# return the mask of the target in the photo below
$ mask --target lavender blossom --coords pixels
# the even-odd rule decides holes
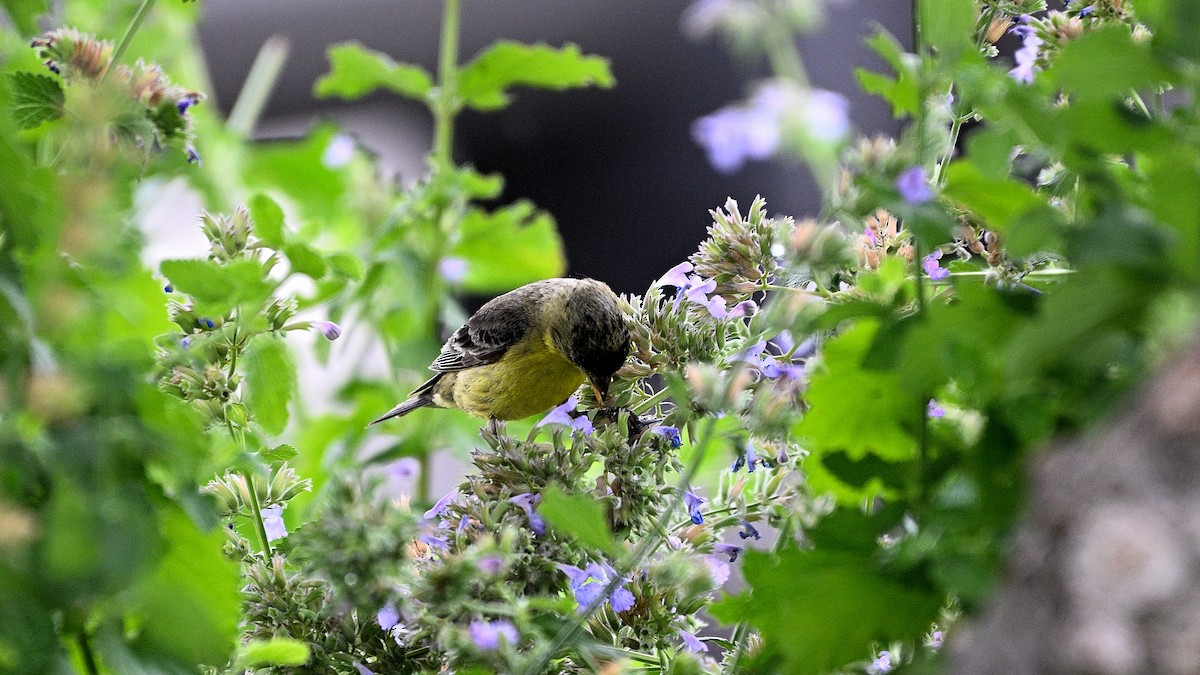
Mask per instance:
[[[470,638],[477,648],[484,651],[493,651],[499,648],[501,644],[516,645],[518,641],[518,634],[516,628],[510,621],[500,620],[492,622],[484,620],[475,620],[470,623],[468,630]]]
[[[901,172],[896,179],[896,186],[905,202],[914,205],[924,204],[932,200],[934,196],[929,186],[925,169],[921,166],[912,166]]]
[[[457,489],[455,489],[445,495],[436,502],[433,507],[425,512],[422,516],[427,520],[431,520],[438,517],[443,514],[449,505],[457,498],[459,494]]]
[[[314,321],[311,326],[322,334],[328,341],[333,341],[337,339],[341,336],[342,332],[341,328],[335,323],[328,321]]]
[[[683,499],[690,518],[693,523],[697,525],[703,524],[703,519],[700,507],[705,503],[705,499],[697,495],[691,490],[686,490],[683,495]]]
[[[1037,36],[1033,27],[1028,24],[1032,18],[1028,15],[1022,15],[1019,19],[1019,23],[1010,31],[1023,37],[1023,47],[1014,53],[1015,67],[1009,71],[1009,75],[1018,81],[1028,84],[1032,82],[1036,72],[1041,71],[1036,65],[1043,40]]]
[[[283,505],[274,505],[260,509],[260,514],[267,537],[269,541],[274,541],[286,537],[288,533],[282,517]]]
[[[534,507],[540,500],[540,496],[532,493],[523,493],[510,498],[509,501],[520,508],[524,511],[530,523],[530,527],[536,535],[543,535],[545,532],[545,523],[543,517],[535,512]]]
[[[677,628],[677,635],[681,638],[684,648],[691,652],[704,653],[708,651],[708,646],[697,638],[694,634]]]
[[[939,261],[944,256],[940,249],[934,251],[930,254],[922,259],[922,265],[924,270],[931,280],[941,280],[950,276],[950,270],[941,267]]]
[[[562,425],[581,432],[586,435],[595,431],[591,420],[584,415],[575,417],[569,414],[576,411],[579,401],[577,396],[572,395],[562,404],[552,409],[535,426],[539,427],[549,424]]]

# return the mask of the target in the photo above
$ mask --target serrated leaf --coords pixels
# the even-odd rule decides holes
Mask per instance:
[[[259,453],[262,458],[271,463],[288,461],[298,456],[299,452],[295,447],[289,444],[282,444],[270,449],[264,450]]]
[[[255,235],[265,243],[273,247],[278,248],[284,244],[284,213],[277,202],[263,193],[256,193],[246,203],[251,216]]]
[[[941,595],[922,586],[909,584],[878,569],[867,556],[841,552],[787,550],[776,555],[747,551],[742,570],[752,590],[737,596],[728,596],[711,607],[712,614],[729,625],[744,620],[762,632],[764,648],[782,659],[786,666],[781,672],[814,673],[837,670],[872,653],[875,644],[920,638],[929,629],[942,604]]]
[[[564,493],[557,485],[551,485],[543,493],[537,511],[555,530],[568,535],[587,545],[610,555],[617,555],[620,551],[611,534],[601,505],[594,498],[582,495],[571,495]]]
[[[291,264],[292,271],[304,274],[315,280],[319,280],[326,275],[326,264],[324,258],[316,251],[307,245],[299,242],[291,242],[283,246],[283,251]]]
[[[8,15],[13,24],[22,34],[30,35],[40,32],[36,19],[49,11],[49,0],[0,0],[0,5]]]
[[[396,93],[412,99],[423,100],[432,88],[433,82],[429,73],[419,66],[408,64],[399,64],[386,54],[368,49],[356,41],[335,45],[327,51],[332,70],[317,80],[314,89],[317,96],[321,98],[335,96],[349,100],[355,100],[380,89]]]
[[[240,667],[249,668],[257,668],[269,666],[300,666],[306,664],[311,657],[311,647],[306,643],[298,640],[286,638],[273,638],[269,640],[252,640],[243,646],[240,658]]]
[[[221,313],[242,303],[258,303],[271,293],[272,286],[267,280],[261,263],[253,260],[236,260],[223,264],[208,260],[164,260],[160,267],[162,273],[178,291],[190,295],[214,313]]]
[[[65,95],[59,81],[51,77],[24,72],[16,72],[9,75],[12,92],[12,116],[20,129],[30,129],[62,116],[64,111]]]
[[[462,68],[459,75],[459,93],[467,106],[482,110],[500,109],[509,102],[508,89],[517,85],[559,90],[594,85],[607,89],[615,83],[607,60],[601,57],[582,55],[578,46],[570,44],[558,49],[543,44],[529,45],[508,41],[500,41],[491,46]]]
[[[296,387],[295,367],[283,341],[271,336],[261,336],[253,341],[239,364],[245,371],[245,400],[250,412],[268,434],[276,435],[282,432],[288,422],[288,406]]]
[[[339,252],[330,255],[326,257],[325,262],[333,273],[339,276],[350,279],[357,282],[362,280],[364,273],[364,267],[362,261],[357,257],[351,254],[343,252]]]
[[[529,282],[562,275],[566,265],[562,244],[550,215],[535,208],[530,202],[521,201],[490,213],[474,207],[465,214],[461,227],[461,240],[449,251],[449,256],[461,258],[467,262],[467,269],[461,285],[465,290],[484,293],[507,291]]]

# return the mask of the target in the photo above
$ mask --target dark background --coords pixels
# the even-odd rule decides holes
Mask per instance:
[[[744,96],[748,83],[768,73],[764,64],[741,62],[714,38],[696,43],[683,34],[679,19],[689,3],[677,0],[463,0],[460,60],[464,62],[498,37],[553,44],[576,43],[586,52],[609,57],[617,83],[613,89],[552,92],[521,90],[510,108],[497,113],[463,113],[456,134],[456,157],[482,170],[501,172],[508,181],[503,201],[526,197],[556,216],[569,259],[569,274],[605,279],[619,292],[642,292],[655,278],[694,251],[710,221],[707,211],[733,196],[745,208],[757,193],[765,196],[770,213],[801,216],[818,211],[820,193],[804,168],[778,161],[752,163],[728,177],[713,170],[691,136],[692,121]],[[375,96],[353,104],[313,99],[312,83],[329,68],[323,52],[332,43],[351,39],[435,71],[441,4],[434,0],[347,0],[294,0],[276,3],[248,3],[243,0],[206,0],[200,36],[212,71],[215,102],[227,113],[260,46],[271,34],[287,36],[291,53],[258,129],[260,137],[300,135],[321,117],[334,117],[408,181],[419,177],[432,126],[422,106],[396,97]],[[813,85],[848,96],[857,132],[896,131],[885,104],[860,92],[852,74],[856,67],[885,68],[863,43],[878,24],[907,43],[911,24],[909,4],[885,0],[831,2],[825,27],[801,40],[801,51]]]

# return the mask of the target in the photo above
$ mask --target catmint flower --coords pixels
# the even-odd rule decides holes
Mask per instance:
[[[714,583],[715,587],[721,587],[728,581],[731,575],[731,570],[729,564],[717,554],[707,555],[704,559]]]
[[[375,673],[359,662],[354,660],[353,664],[357,671],[358,675],[375,675]]]
[[[193,163],[198,164],[202,163],[202,159],[196,150],[193,146],[188,146],[186,149],[186,157],[189,164]]]
[[[935,419],[944,417],[945,413],[945,409],[937,403],[935,399],[930,399],[927,405],[926,411],[928,418],[935,418]]]
[[[1039,55],[1040,48],[1043,44],[1043,40],[1037,36],[1034,28],[1028,24],[1032,18],[1028,15],[1020,15],[1018,24],[1011,29],[1012,33],[1023,37],[1023,47],[1014,53],[1015,67],[1009,71],[1009,75],[1018,81],[1028,84],[1032,82],[1036,72],[1040,70],[1036,65]]]
[[[944,638],[943,631],[939,630],[933,631],[927,644],[931,649],[939,649],[943,646]]]
[[[383,630],[388,631],[399,624],[400,617],[397,609],[394,604],[388,603],[377,612],[376,618],[378,623]]]
[[[461,534],[466,530],[469,525],[470,519],[465,515],[461,517],[456,529],[456,533]]]
[[[207,318],[200,318],[199,322],[201,326],[210,330],[215,329],[215,323],[211,319]]]
[[[191,342],[191,338],[188,336],[183,336],[180,341],[180,344],[183,349],[189,349]]]
[[[682,640],[684,648],[690,651],[698,653],[703,653],[708,651],[708,647],[705,643],[701,641],[693,634],[682,629],[677,629],[677,634]]]
[[[387,466],[386,473],[390,476],[400,479],[411,479],[420,475],[421,469],[421,463],[417,458],[411,457],[403,457]]]
[[[286,537],[288,533],[282,517],[283,505],[273,505],[260,510],[260,514],[267,537],[269,541],[274,541]]]
[[[730,174],[738,170],[746,161],[766,159],[775,153],[780,141],[780,123],[778,114],[771,110],[753,107],[753,100],[750,106],[728,106],[698,120],[694,124],[692,130],[693,139],[707,151],[710,164],[721,173]]]
[[[898,176],[895,184],[903,200],[912,205],[918,205],[926,203],[932,200],[934,195],[930,189],[924,166],[913,166],[902,171]]]
[[[333,341],[337,339],[341,336],[342,332],[341,328],[335,323],[328,321],[314,321],[311,326],[322,334],[328,341]]]
[[[829,142],[842,140],[850,130],[849,109],[849,102],[846,97],[838,93],[822,89],[813,89],[806,92],[801,110],[805,128],[809,135],[816,140]]]
[[[452,284],[456,284],[462,281],[466,276],[468,269],[468,263],[465,259],[457,257],[447,257],[440,260],[438,264],[438,273],[443,279]]]
[[[560,563],[557,568],[568,576],[570,588],[574,595],[578,606],[578,611],[582,612],[599,598],[616,573],[612,567],[606,564],[591,564],[585,569]],[[635,599],[631,592],[624,588],[624,581],[619,585],[608,598],[611,607],[618,613],[629,610],[635,603]]]
[[[689,274],[694,268],[693,264],[685,261],[676,265],[669,270],[654,284],[656,287],[667,286],[673,286],[677,288],[682,289],[690,284]]]
[[[446,509],[458,496],[458,490],[455,489],[445,495],[436,502],[431,509],[427,510],[422,516],[427,520],[431,520],[441,515]]]
[[[787,451],[786,445],[780,445],[776,459],[777,464],[781,465],[785,465],[789,461],[789,457]]]
[[[753,473],[755,470],[758,463],[758,457],[752,444],[748,442],[746,446],[744,457],[747,467],[748,473]]]
[[[931,280],[941,280],[950,276],[950,270],[941,267],[939,261],[943,255],[942,251],[939,249],[926,256],[922,260],[922,265],[924,270]]]
[[[761,536],[757,529],[748,521],[742,519],[741,523],[742,529],[738,534],[742,540],[752,537],[756,540],[761,540]]]
[[[416,538],[428,547],[443,550],[449,550],[449,544],[446,539],[432,535],[421,535]]]
[[[864,236],[866,236],[870,242],[872,246],[879,246],[878,238],[874,231],[869,225],[864,228]]]
[[[682,441],[679,429],[673,426],[667,426],[657,425],[649,429],[650,433],[655,433],[660,435],[667,439],[672,448],[678,448],[682,445]]]
[[[500,647],[502,642],[509,645],[516,645],[518,641],[518,634],[515,627],[510,621],[500,620],[492,622],[484,620],[474,620],[469,625],[468,631],[470,638],[477,648],[484,651],[493,651]]]
[[[697,525],[703,524],[703,518],[700,509],[701,505],[705,503],[705,499],[697,495],[691,490],[687,490],[683,495],[683,499],[690,518],[693,523]]]
[[[573,417],[570,413],[575,412],[579,401],[577,396],[572,395],[562,404],[552,409],[535,426],[539,427],[549,424],[556,424],[564,426],[580,431],[586,435],[595,431],[591,420],[584,415]]]
[[[722,543],[717,543],[715,546],[715,550],[717,554],[727,556],[730,563],[735,562],[744,549],[739,546]]]
[[[891,653],[885,650],[880,652],[877,657],[868,668],[867,671],[871,675],[881,675],[890,672],[893,668],[891,661]]]
[[[684,262],[673,267],[655,283],[655,287],[673,286],[677,289],[674,302],[676,307],[684,300],[705,307],[710,315],[718,319],[743,317],[752,315],[757,309],[757,304],[752,301],[741,302],[731,310],[727,309],[725,300],[718,295],[710,298],[709,294],[716,290],[716,282],[712,279],[706,279],[694,274],[689,274],[694,268],[691,262]]]
[[[335,169],[344,166],[352,159],[355,146],[353,138],[346,134],[337,134],[331,138],[322,155],[322,163],[326,168]]]
[[[536,535],[543,535],[545,531],[545,526],[544,519],[534,511],[534,507],[540,500],[540,496],[532,493],[522,493],[509,499],[509,502],[519,507],[525,512],[530,523],[530,527]]]
[[[164,292],[169,293],[173,293],[174,291],[173,285],[169,284],[165,284],[163,288]]]
[[[479,559],[478,564],[479,569],[485,573],[491,575],[496,575],[504,568],[504,562],[503,558],[497,555],[486,555]]]
[[[726,303],[724,299],[719,296],[713,296],[706,305],[709,312],[713,317],[719,319],[748,317],[753,315],[758,311],[758,306],[756,302],[751,300],[742,301],[737,304],[731,309],[726,310]]]
[[[200,95],[195,93],[187,93],[175,104],[180,115],[186,114],[187,110],[191,107],[199,103],[201,99]]]

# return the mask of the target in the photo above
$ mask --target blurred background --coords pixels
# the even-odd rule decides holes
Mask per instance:
[[[501,38],[558,45],[568,42],[611,60],[616,87],[566,92],[519,91],[515,104],[498,114],[463,113],[456,134],[456,158],[507,178],[503,202],[526,197],[556,217],[569,260],[569,274],[603,279],[619,292],[640,293],[662,273],[694,251],[710,221],[708,211],[732,197],[744,206],[761,193],[771,213],[801,217],[819,209],[819,190],[807,171],[786,160],[751,163],[731,175],[716,171],[692,137],[693,121],[747,95],[750,82],[769,73],[764,62],[736,57],[715,38],[692,39],[680,22],[690,2],[630,0],[463,0],[460,60],[467,61],[488,43]],[[377,95],[352,104],[314,99],[313,82],[329,69],[325,49],[332,43],[353,39],[396,59],[436,69],[440,0],[345,0],[335,3],[318,0],[248,3],[238,0],[205,0],[200,34],[213,79],[212,102],[228,115],[260,46],[272,35],[284,36],[291,50],[255,135],[264,139],[302,136],[317,120],[334,119],[408,183],[420,177],[431,136],[431,122],[422,106],[397,97]],[[884,102],[861,93],[854,78],[854,67],[879,68],[879,60],[863,43],[878,24],[907,44],[911,21],[909,4],[877,0],[830,2],[824,27],[800,41],[812,86],[843,93],[850,101],[850,114],[858,133],[895,132]]]

